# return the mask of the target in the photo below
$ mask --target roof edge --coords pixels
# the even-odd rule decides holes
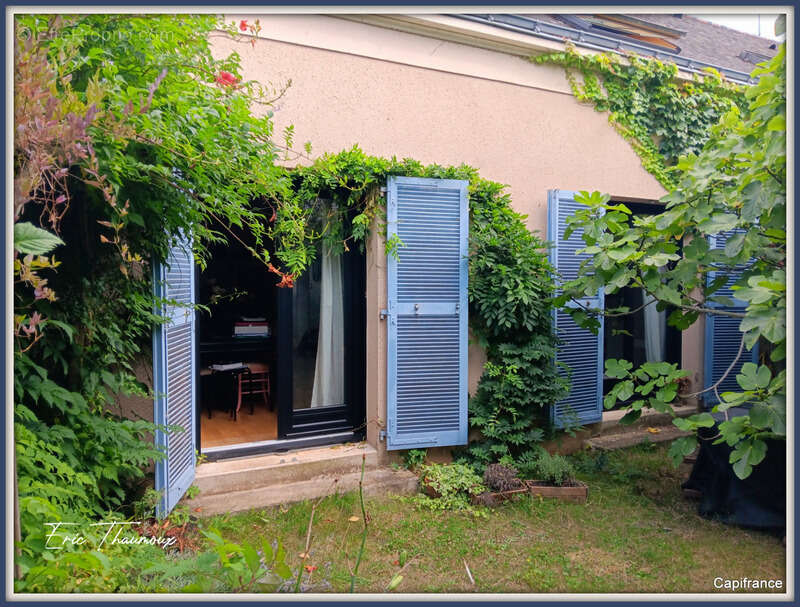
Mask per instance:
[[[674,54],[667,51],[657,50],[652,47],[602,35],[517,15],[499,14],[480,14],[472,15],[462,14],[452,16],[462,19],[524,34],[536,38],[564,43],[569,40],[578,47],[599,52],[634,52],[640,55],[652,56],[659,60],[672,62],[681,70],[691,73],[703,74],[704,68],[713,68],[730,80],[742,84],[753,84],[757,81],[749,76],[750,74]]]

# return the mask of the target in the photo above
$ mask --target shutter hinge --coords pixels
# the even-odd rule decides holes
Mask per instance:
[[[380,188],[380,194],[383,196],[385,196],[387,192],[387,188],[383,186],[381,187]]]
[[[383,429],[379,431],[379,441],[385,441],[386,439],[386,430],[383,430]]]
[[[379,315],[380,320],[385,320],[389,315],[389,311],[386,309],[381,309]]]

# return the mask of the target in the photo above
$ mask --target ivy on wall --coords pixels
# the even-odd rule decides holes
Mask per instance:
[[[256,118],[250,110],[257,104],[268,106],[283,93],[242,79],[238,53],[215,61],[208,45],[208,33],[222,27],[215,16],[93,15],[70,17],[26,15],[17,19],[15,60],[15,125],[15,172],[15,432],[24,556],[34,558],[42,552],[42,520],[59,520],[57,516],[91,516],[129,504],[147,461],[159,455],[145,439],[153,424],[119,419],[110,409],[117,394],[146,394],[134,376],[133,365],[148,348],[150,329],[155,322],[148,259],[163,258],[178,230],[192,230],[198,259],[208,255],[208,245],[244,232],[242,244],[287,286],[312,263],[321,240],[335,252],[365,245],[371,226],[385,224],[380,188],[389,175],[469,180],[470,206],[470,320],[473,333],[489,359],[470,406],[470,423],[483,437],[469,446],[466,457],[477,466],[494,461],[529,463],[542,430],[545,408],[562,397],[566,387],[553,364],[556,340],[549,322],[553,285],[544,242],[529,231],[501,184],[482,179],[470,166],[446,167],[368,156],[356,147],[289,171],[279,164],[271,117]],[[676,68],[642,58],[583,57],[570,50],[534,60],[564,65],[578,100],[593,103],[635,147],[647,169],[669,188],[676,157],[701,148],[708,129],[728,108],[742,104],[741,90],[713,73],[689,83],[676,81]],[[63,235],[46,246],[31,243],[45,229]],[[386,247],[390,255],[401,243],[389,240]],[[293,132],[288,128],[283,138],[290,149]],[[60,262],[48,256],[57,244]],[[238,30],[259,29],[242,21]],[[237,36],[236,25],[224,30]]]
[[[681,156],[700,151],[708,138],[710,129],[733,107],[745,108],[744,88],[728,81],[716,70],[707,67],[703,75],[694,75],[691,81],[679,80],[677,65],[630,53],[623,56],[613,53],[582,55],[569,43],[564,51],[529,58],[536,64],[554,64],[563,66],[574,95],[581,102],[593,104],[597,111],[608,112],[608,120],[632,146],[645,168],[668,190],[674,189],[679,178],[673,168]]]
[[[534,416],[522,414],[529,405],[547,405],[558,377],[550,362],[554,339],[545,318],[551,287],[543,242],[526,230],[524,218],[513,210],[502,185],[481,179],[472,167],[425,166],[416,161],[376,158],[354,148],[291,170],[279,164],[271,117],[256,118],[250,109],[274,100],[268,87],[243,79],[237,53],[217,61],[211,54],[207,36],[221,25],[215,17],[92,15],[70,17],[27,15],[16,20],[15,123],[22,126],[15,135],[15,413],[21,522],[29,556],[37,554],[42,516],[56,516],[54,508],[82,517],[125,507],[139,489],[145,462],[159,455],[144,436],[154,425],[120,419],[114,409],[119,395],[147,395],[151,387],[136,379],[138,361],[148,358],[151,327],[161,320],[152,311],[164,302],[152,300],[150,260],[164,258],[176,233],[191,231],[198,262],[207,258],[210,243],[225,241],[249,251],[287,287],[311,264],[322,240],[335,252],[364,246],[372,225],[386,225],[380,189],[389,175],[463,179],[470,181],[471,235],[471,297],[473,332],[487,349],[489,361],[504,373],[494,385],[482,380],[482,409],[473,418],[478,427],[494,428],[495,454],[531,429]],[[538,386],[534,391],[507,388],[522,383]],[[290,149],[292,130],[286,129],[283,140]],[[58,490],[70,478],[72,490]],[[401,243],[388,241],[389,253]]]
[[[336,252],[352,246],[363,246],[374,218],[383,226],[384,203],[378,192],[389,175],[468,180],[470,217],[469,299],[471,333],[486,352],[487,362],[476,392],[469,400],[469,425],[480,432],[480,438],[469,446],[461,456],[477,468],[499,460],[520,465],[536,457],[535,445],[543,438],[549,407],[566,394],[566,384],[554,365],[556,341],[551,324],[551,303],[554,285],[545,242],[526,228],[525,217],[512,209],[510,196],[502,184],[482,179],[474,168],[463,165],[456,167],[424,165],[416,161],[378,158],[366,155],[357,146],[336,155],[323,155],[311,165],[292,171],[293,196],[277,210],[273,232],[277,256],[294,272],[302,271],[317,252],[316,242],[322,240]],[[402,243],[386,242],[389,254]]]
[[[233,226],[246,234],[242,243],[288,286],[312,263],[321,240],[335,252],[364,246],[372,225],[386,225],[380,189],[389,175],[462,179],[470,181],[470,296],[472,332],[487,353],[488,363],[471,406],[471,423],[484,437],[469,450],[473,461],[519,460],[541,435],[539,413],[563,395],[564,386],[553,365],[555,341],[549,321],[552,286],[544,242],[529,232],[502,185],[482,179],[470,166],[446,167],[368,156],[356,147],[289,171],[279,164],[271,118],[254,118],[250,108],[281,96],[241,77],[238,54],[218,61],[212,58],[206,35],[219,26],[215,17],[193,17],[89,15],[67,19],[30,16],[19,19],[16,90],[23,119],[37,116],[31,103],[63,119],[81,118],[52,141],[15,139],[15,158],[48,158],[52,147],[67,150],[53,161],[24,164],[44,173],[55,187],[38,188],[36,179],[17,170],[16,178],[34,179],[19,191],[15,219],[58,232],[62,215],[68,233],[58,273],[48,274],[50,284],[26,270],[27,257],[19,256],[18,273],[31,279],[17,288],[16,327],[22,351],[35,341],[36,347],[17,356],[35,372],[18,377],[14,401],[36,415],[16,419],[43,442],[62,421],[80,430],[93,410],[105,410],[119,392],[142,392],[132,373],[133,360],[146,348],[153,318],[147,259],[163,257],[175,232],[192,229],[199,259],[205,258],[208,244],[227,239]],[[536,62],[564,65],[577,98],[609,113],[610,120],[635,147],[647,169],[669,188],[674,178],[670,169],[679,155],[700,149],[709,128],[728,108],[742,104],[742,90],[712,73],[687,83],[676,80],[676,67],[639,57],[581,56],[569,48],[564,52],[536,58]],[[130,474],[137,477],[136,457],[150,453],[137,437],[146,427],[131,429],[131,446],[90,449],[91,454],[112,453],[108,461],[95,462],[110,486],[101,496],[74,498],[97,510],[123,502],[125,483],[114,473],[132,452]],[[87,471],[87,486],[99,484],[89,458],[75,458],[76,470]],[[61,455],[77,439],[67,432],[65,438],[48,442]],[[58,212],[55,223],[41,223],[41,204]],[[82,415],[65,411],[64,394],[80,405]],[[64,327],[37,341],[45,322]],[[33,493],[60,481],[47,473]],[[48,470],[32,458],[29,471]],[[401,243],[389,240],[386,247],[390,255]],[[284,133],[286,146],[291,148],[291,131]],[[51,198],[36,200],[36,191]]]

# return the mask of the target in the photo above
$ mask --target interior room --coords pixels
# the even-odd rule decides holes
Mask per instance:
[[[273,391],[275,358],[275,342],[273,334],[276,318],[277,277],[238,242],[216,244],[211,247],[208,266],[198,273],[198,303],[203,307],[198,316],[198,353],[200,384],[200,445],[204,449],[278,439],[278,418]]]
[[[313,260],[305,271],[293,280],[291,288],[279,287],[281,278],[234,239],[209,247],[209,263],[197,276],[198,326],[197,360],[199,368],[198,421],[201,452],[215,458],[249,450],[255,452],[285,448],[289,441],[351,441],[355,428],[362,424],[365,398],[365,330],[364,326],[365,256],[356,248],[338,254],[319,242]]]

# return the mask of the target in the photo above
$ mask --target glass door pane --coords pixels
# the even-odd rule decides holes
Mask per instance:
[[[298,278],[292,290],[292,409],[296,411],[321,408],[345,404],[344,365],[344,320],[342,258],[322,249],[309,269]]]

